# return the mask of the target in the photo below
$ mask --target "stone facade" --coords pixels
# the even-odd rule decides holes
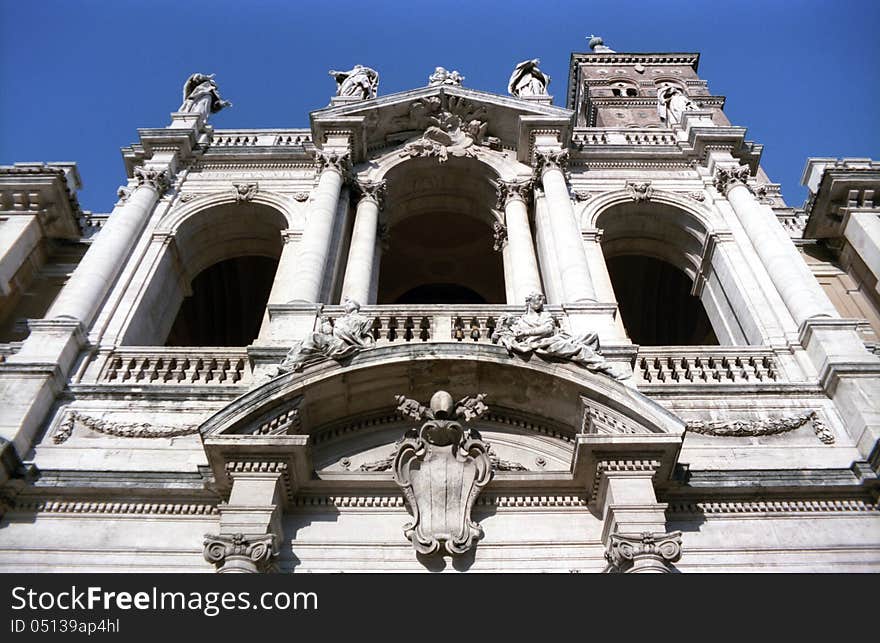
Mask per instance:
[[[425,86],[391,95],[378,94],[379,71],[363,66],[332,73],[338,88],[328,107],[311,112],[309,129],[215,131],[207,121],[226,106],[212,75],[194,74],[185,83],[183,104],[167,127],[138,129],[140,141],[122,149],[129,179],[109,215],[83,213],[74,198],[79,181],[73,164],[0,167],[0,342],[0,567],[5,571],[185,571],[226,573],[432,570],[592,572],[749,571],[879,571],[880,361],[876,353],[878,251],[875,162],[811,160],[805,178],[812,192],[806,211],[788,208],[760,166],[762,146],[747,140],[697,73],[698,53],[617,53],[593,37],[593,52],[572,54],[565,108],[554,105],[537,59],[517,64],[504,97],[468,87],[462,74],[437,67]],[[828,285],[829,266],[859,285],[838,296]]]

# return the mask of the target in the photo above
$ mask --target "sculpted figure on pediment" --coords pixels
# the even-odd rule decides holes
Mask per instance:
[[[545,298],[542,293],[533,293],[526,298],[526,310],[524,314],[516,316],[505,315],[501,317],[492,341],[501,344],[512,354],[516,354],[526,357],[535,354],[542,358],[547,359],[573,362],[591,371],[605,374],[617,379],[627,379],[627,375],[621,373],[600,354],[598,337],[596,333],[589,332],[582,335],[573,336],[558,328],[552,315],[544,310]]]
[[[232,103],[221,98],[216,82],[213,80],[214,74],[205,74],[195,73],[188,78],[183,88],[183,102],[178,112],[201,113],[206,119],[211,114],[218,112],[224,108],[232,105]]]
[[[510,94],[517,97],[534,96],[546,96],[548,87],[550,82],[550,77],[539,69],[540,59],[533,59],[521,62],[517,65],[512,74],[509,81],[508,90]]]
[[[356,64],[351,70],[345,71],[331,70],[327,73],[335,78],[337,85],[337,96],[346,97],[353,97],[363,99],[372,99],[376,97],[378,88],[379,78],[378,72],[371,68]]]
[[[461,86],[462,82],[465,78],[457,71],[448,71],[443,67],[439,66],[435,68],[435,70],[429,77],[429,86],[440,85]]]
[[[480,117],[485,113],[485,107],[481,106],[475,109],[464,99],[456,97],[446,97],[445,102],[438,97],[417,100],[410,106],[410,118],[415,123],[427,126],[422,136],[408,143],[401,151],[400,155],[406,157],[433,156],[444,162],[451,156],[473,156],[475,151],[474,147],[480,145],[488,127],[488,123]]]

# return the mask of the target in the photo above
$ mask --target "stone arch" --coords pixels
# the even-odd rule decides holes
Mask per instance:
[[[237,201],[232,194],[214,194],[199,198],[171,211],[159,224],[153,234],[142,265],[141,287],[125,325],[122,344],[159,345],[169,341],[175,345],[228,345],[249,344],[255,336],[253,316],[262,319],[283,243],[281,232],[290,226],[291,210],[287,200],[279,195],[258,192],[250,201]],[[181,330],[186,326],[205,329],[197,333]],[[211,324],[201,321],[206,314],[211,318]],[[224,329],[225,322],[235,325]]]
[[[396,393],[426,402],[439,387],[447,390],[456,398],[486,392],[490,418],[472,426],[495,434],[495,443],[521,453],[550,454],[558,461],[545,471],[556,476],[573,471],[573,463],[585,435],[593,436],[588,442],[613,451],[620,442],[630,439],[641,444],[642,454],[678,448],[685,427],[680,419],[633,388],[602,375],[597,375],[573,365],[511,359],[505,350],[493,345],[472,346],[463,351],[461,345],[404,345],[381,347],[359,354],[345,367],[329,361],[308,368],[306,373],[290,373],[265,382],[220,410],[202,424],[199,431],[215,470],[238,451],[249,455],[262,448],[268,453],[286,446],[307,445],[309,472],[300,471],[302,486],[315,478],[310,467],[340,473],[339,460],[346,456],[356,465],[387,450],[409,424],[401,418],[393,418]],[[560,464],[568,456],[572,463]]]
[[[379,248],[378,276],[375,280],[373,301],[381,304],[406,303],[505,303],[508,299],[507,267],[500,252],[496,251],[496,230],[504,215],[496,209],[497,200],[496,185],[499,180],[510,180],[531,171],[502,153],[479,149],[470,157],[451,156],[441,163],[434,157],[401,157],[399,151],[388,153],[359,176],[368,181],[385,181],[386,195],[382,221],[388,233],[384,247]],[[406,298],[413,292],[429,293],[418,300]]]
[[[745,295],[738,280],[727,268],[726,251],[718,240],[730,238],[729,231],[722,229],[717,215],[694,199],[667,191],[653,189],[647,198],[637,199],[629,189],[604,194],[589,202],[581,213],[582,224],[586,229],[602,229],[602,247],[625,325],[630,317],[630,334],[641,335],[643,343],[678,344],[710,343],[747,344],[742,317],[747,314],[735,301],[744,301]],[[664,297],[657,296],[657,305],[676,304],[669,310],[649,310],[651,299],[629,292],[645,281],[630,277],[638,271],[663,280],[663,287],[669,289]],[[638,331],[650,322],[651,332]],[[688,281],[679,281],[679,270]],[[674,328],[691,329],[677,334]]]

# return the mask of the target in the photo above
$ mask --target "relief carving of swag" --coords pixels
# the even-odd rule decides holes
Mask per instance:
[[[591,371],[605,374],[619,380],[626,379],[630,376],[619,371],[603,357],[599,351],[598,335],[591,332],[576,336],[572,336],[557,327],[554,317],[548,312],[544,310],[545,298],[542,293],[533,293],[526,298],[526,310],[524,314],[517,316],[504,315],[500,317],[498,325],[491,339],[495,343],[499,343],[507,349],[510,354],[517,354],[526,358],[534,354],[544,359],[567,361],[575,363]]]

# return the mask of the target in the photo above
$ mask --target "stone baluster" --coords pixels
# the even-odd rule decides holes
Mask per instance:
[[[319,182],[313,193],[307,215],[307,221],[292,284],[290,301],[317,302],[322,286],[333,234],[333,225],[342,186],[350,170],[350,154],[346,151],[317,151],[316,156],[317,170],[320,174]]]
[[[530,293],[543,292],[528,218],[527,201],[532,181],[499,181],[498,186],[498,209],[504,210],[507,238],[507,251],[504,255],[504,260],[511,265],[505,267],[505,276],[510,275],[513,281],[512,288],[508,289],[508,304],[522,304]]]
[[[79,320],[87,328],[91,323],[114,280],[117,273],[124,264],[127,256],[158,201],[169,185],[167,170],[161,169],[135,167],[134,176],[138,183],[121,209],[109,218],[67,283],[47,313],[47,319],[68,318]]]
[[[371,303],[371,286],[375,280],[374,269],[379,267],[375,257],[380,247],[377,242],[379,229],[379,214],[384,204],[385,188],[385,181],[376,182],[358,181],[357,186],[360,197],[358,202],[342,290],[342,298],[348,297],[360,303]]]
[[[780,295],[798,325],[813,317],[839,317],[824,294],[815,278],[774,216],[766,211],[757,200],[746,183],[750,171],[745,165],[716,168],[714,181],[716,189],[727,198]]]
[[[596,295],[583,245],[580,231],[575,216],[569,193],[564,171],[568,155],[567,150],[537,150],[536,155],[536,173],[540,178],[550,212],[553,241],[557,253],[563,293],[564,302],[595,301]]]

